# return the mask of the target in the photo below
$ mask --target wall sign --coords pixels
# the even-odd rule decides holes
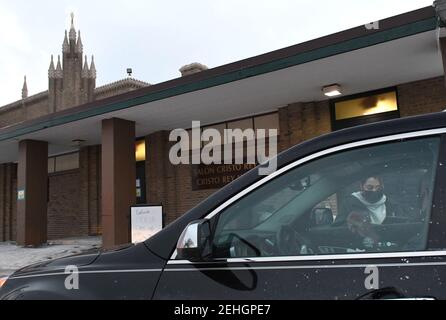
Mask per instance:
[[[192,165],[192,190],[194,191],[210,189],[218,189],[223,187],[257,166],[254,164],[232,164],[210,165],[205,165],[201,164],[199,165]]]
[[[137,206],[131,206],[131,231],[132,243],[139,243],[144,241],[148,239],[163,229],[164,225],[163,212],[162,206],[156,205],[141,205]]]
[[[25,190],[18,190],[17,200],[22,201],[20,200],[25,200]]]

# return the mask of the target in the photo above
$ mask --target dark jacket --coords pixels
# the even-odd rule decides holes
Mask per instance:
[[[352,195],[349,195],[341,204],[338,213],[337,217],[334,224],[336,226],[344,225],[345,224],[350,213],[355,212],[366,212],[370,214],[370,212],[367,207],[362,202]],[[401,207],[393,202],[387,198],[385,203],[386,209],[386,217],[383,222],[383,224],[393,223],[398,220],[406,218]]]

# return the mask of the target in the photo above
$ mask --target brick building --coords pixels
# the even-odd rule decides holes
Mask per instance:
[[[99,88],[95,86],[96,72],[93,57],[90,65],[83,58],[82,42],[73,25],[64,40],[62,59],[49,63],[49,91],[28,97],[26,79],[22,92],[22,99],[0,109],[0,241],[17,240],[19,244],[38,244],[53,238],[103,234],[105,246],[128,242],[129,206],[138,203],[161,203],[166,214],[167,222],[171,222],[226,183],[246,171],[246,166],[219,166],[173,165],[169,160],[169,149],[175,143],[168,140],[171,130],[178,128],[191,128],[192,121],[200,120],[203,128],[225,129],[229,128],[278,129],[278,150],[284,150],[301,142],[331,131],[365,123],[446,110],[446,94],[443,59],[446,55],[446,46],[441,17],[433,6],[418,10],[248,59],[211,69],[196,63],[181,68],[182,77],[154,85],[133,79],[125,79]],[[334,93],[332,88],[340,92],[338,97],[327,97]]]

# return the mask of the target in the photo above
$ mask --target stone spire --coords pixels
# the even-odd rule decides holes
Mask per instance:
[[[51,60],[49,68],[48,73],[49,78],[55,78],[55,70],[53,58],[53,55],[51,55]]]
[[[74,25],[74,13],[71,13],[71,27],[69,33],[69,40],[77,41],[76,40],[76,31]]]
[[[63,78],[63,71],[61,65],[60,59],[60,55],[58,55],[58,59],[57,66],[55,72],[55,78]]]
[[[28,92],[27,83],[26,74],[24,77],[24,82],[22,90],[22,99],[24,99],[28,97]]]
[[[96,76],[97,74],[95,65],[94,60],[94,55],[92,55],[92,58],[90,68],[90,78],[96,78]]]
[[[85,55],[85,60],[84,65],[82,71],[82,75],[81,73],[82,78],[88,78],[90,73],[89,67],[88,66],[87,55]]]
[[[62,48],[64,53],[68,53],[70,50],[68,39],[67,31],[65,29],[65,35],[63,44],[63,48]]]
[[[78,38],[76,46],[76,50],[78,53],[82,53],[83,51],[83,46],[81,38],[81,33],[79,29],[78,34]]]

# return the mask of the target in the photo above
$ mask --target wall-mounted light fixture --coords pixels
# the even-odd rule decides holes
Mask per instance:
[[[75,139],[73,140],[72,141],[72,146],[79,147],[79,148],[83,146],[84,145],[86,141],[81,139]]]
[[[341,87],[339,84],[331,84],[333,85],[324,86],[322,89],[323,92],[325,96],[329,97],[333,97],[338,96],[342,94]]]

